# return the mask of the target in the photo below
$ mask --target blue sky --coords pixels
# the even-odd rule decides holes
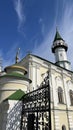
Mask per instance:
[[[6,66],[11,64],[15,62],[15,56],[18,48],[20,48],[20,59],[24,57],[29,51],[35,54],[54,62],[54,56],[51,51],[51,46],[55,35],[56,29],[56,25],[61,35],[68,45],[69,47],[68,54],[68,58],[72,63],[72,67],[73,65],[73,58],[72,60],[73,52],[73,9],[73,0],[3,0],[1,1],[0,2],[0,56],[3,60],[3,66]]]

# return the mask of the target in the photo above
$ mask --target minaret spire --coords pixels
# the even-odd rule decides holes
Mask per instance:
[[[54,42],[57,40],[63,40],[64,41],[60,34],[59,33],[57,27],[56,29],[56,33],[54,38]]]
[[[2,72],[2,58],[0,56],[0,72]]]
[[[60,66],[69,70],[70,70],[70,63],[67,58],[67,53],[68,47],[64,40],[63,39],[58,31],[57,27],[56,30],[56,32],[53,43],[52,47],[52,51],[55,55],[55,58],[56,64]]]
[[[15,61],[15,63],[18,63],[19,59],[19,55],[20,49],[19,47],[18,50],[16,54]]]

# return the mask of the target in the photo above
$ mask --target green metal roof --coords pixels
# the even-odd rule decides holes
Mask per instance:
[[[6,99],[4,100],[21,100],[21,98],[25,95],[24,91],[23,91],[20,89],[18,90],[14,93],[11,95]]]
[[[57,40],[63,40],[64,41],[62,37],[60,35],[58,31],[59,30],[56,30],[55,39],[54,37],[54,42]]]

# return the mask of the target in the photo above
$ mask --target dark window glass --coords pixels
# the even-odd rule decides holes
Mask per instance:
[[[71,89],[70,91],[70,100],[72,106],[73,104],[73,91]]]
[[[62,130],[66,130],[66,128],[64,124],[62,127]]]
[[[63,96],[63,91],[61,87],[59,87],[58,90],[58,97],[59,103],[64,103]]]

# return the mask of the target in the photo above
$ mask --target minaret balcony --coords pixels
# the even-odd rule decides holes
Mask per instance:
[[[68,47],[66,43],[64,41],[60,40],[56,41],[55,41],[52,46],[52,52],[55,53],[55,49],[61,47],[65,49],[66,52],[68,48]]]

